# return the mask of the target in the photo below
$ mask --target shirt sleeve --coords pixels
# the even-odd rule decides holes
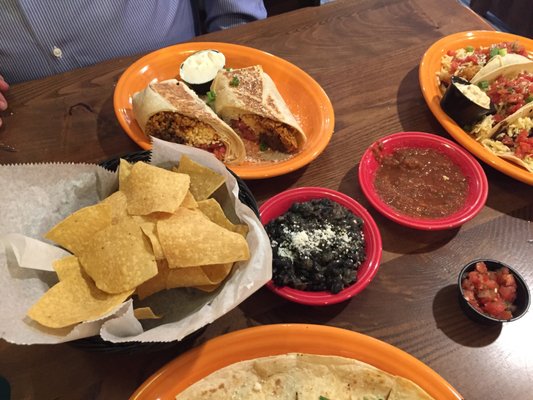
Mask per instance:
[[[263,0],[204,0],[205,14],[205,27],[207,32],[211,32],[232,27],[241,24],[266,18],[267,12]]]

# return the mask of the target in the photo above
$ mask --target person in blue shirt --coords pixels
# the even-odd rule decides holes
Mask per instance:
[[[263,0],[109,0],[58,0],[50,1],[28,0],[3,0],[0,12],[0,89],[0,111],[7,109],[6,92],[9,84],[37,79],[97,63],[108,59],[144,53],[188,40],[201,33],[214,31],[267,17]]]

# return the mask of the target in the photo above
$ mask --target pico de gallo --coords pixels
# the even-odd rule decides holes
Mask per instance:
[[[482,313],[501,320],[507,320],[511,319],[516,308],[517,307],[513,304],[516,299],[517,284],[514,276],[507,267],[502,267],[495,271],[489,271],[484,262],[477,262],[474,270],[468,273],[461,283],[464,297],[472,307]]]
[[[482,81],[477,84],[481,89],[485,90],[487,94],[496,108],[496,114],[493,116],[495,124],[499,122],[533,100],[533,73],[528,71],[523,71],[513,78],[506,77],[502,75],[497,78],[492,82]]]
[[[438,76],[443,91],[449,86],[452,76],[457,76],[470,81],[478,71],[490,61],[494,57],[498,55],[503,56],[510,53],[518,54],[527,57],[528,55],[525,47],[516,42],[500,42],[502,43],[493,44],[489,46],[481,46],[476,48],[471,46],[455,50],[448,50],[441,60],[441,69],[438,74]]]

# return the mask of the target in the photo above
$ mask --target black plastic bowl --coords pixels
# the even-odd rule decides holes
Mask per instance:
[[[489,114],[494,114],[496,110],[492,102],[491,101],[490,106],[488,109],[479,105],[470,99],[457,88],[456,83],[470,85],[470,82],[458,77],[453,77],[450,84],[443,96],[440,103],[442,109],[462,128],[472,125],[480,120],[485,116]]]
[[[508,265],[499,261],[488,259],[478,259],[470,262],[463,267],[458,278],[459,300],[462,308],[468,317],[477,322],[485,324],[500,324],[504,322],[512,322],[522,317],[528,310],[530,303],[530,295],[529,290],[524,280],[517,271]],[[491,271],[497,270],[502,267],[507,267],[512,274],[514,275],[517,286],[516,299],[514,303],[517,309],[513,312],[513,316],[510,320],[499,319],[480,312],[470,305],[464,297],[463,289],[461,284],[463,279],[467,274],[475,269],[476,263],[481,261],[483,261],[486,265],[488,270]]]

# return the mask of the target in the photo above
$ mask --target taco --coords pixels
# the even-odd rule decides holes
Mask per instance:
[[[522,166],[533,173],[533,101],[514,113],[496,125],[491,134],[490,137],[482,139],[481,143],[493,153],[503,158]]]
[[[530,62],[527,51],[522,45],[517,42],[502,42],[485,46],[476,47],[470,46],[454,50],[449,50],[441,57],[441,67],[437,74],[438,82],[442,92],[444,92],[451,82],[451,78],[454,76],[470,81],[475,78],[478,79],[495,69],[504,66],[519,63]]]
[[[247,159],[258,161],[269,159],[283,159],[300,151],[306,142],[306,136],[302,128],[286,104],[270,76],[265,73],[260,65],[245,68],[228,70],[220,70],[212,83],[211,90],[215,96],[214,106],[216,113],[228,123],[238,133],[245,143],[247,155]]]
[[[249,360],[232,364],[213,373],[189,387],[176,396],[176,400],[187,400],[208,398],[212,400],[223,399],[274,399],[278,400],[289,399],[329,399],[334,400],[393,399],[428,400],[433,399],[424,390],[410,380],[389,374],[368,364],[353,359],[336,356],[327,356],[291,353]]]
[[[146,135],[177,143],[188,145],[209,151],[222,161],[229,164],[241,163],[245,157],[245,150],[243,142],[233,130],[213,112],[211,108],[203,101],[185,84],[174,79],[149,84],[147,88],[134,94],[132,104],[135,117],[142,130]]]
[[[495,110],[494,114],[488,116],[471,128],[470,132],[479,140],[487,139],[493,136],[497,125],[533,101],[533,62],[530,63],[516,64],[499,68],[484,76],[482,80],[475,83],[479,87],[489,96],[491,103]]]

